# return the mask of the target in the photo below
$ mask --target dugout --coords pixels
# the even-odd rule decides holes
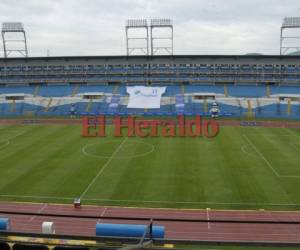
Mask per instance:
[[[215,100],[216,98],[216,94],[212,93],[194,93],[192,96],[193,100]]]
[[[99,100],[104,98],[105,94],[102,92],[89,92],[81,94],[83,99],[88,100],[86,99],[91,100]]]
[[[291,101],[300,102],[300,95],[286,94],[280,94],[279,96],[279,100],[282,101]]]
[[[5,96],[5,100],[16,100],[14,101],[20,100],[24,100],[25,98],[25,94],[6,94]]]

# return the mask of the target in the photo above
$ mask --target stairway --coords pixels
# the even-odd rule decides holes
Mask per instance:
[[[258,98],[256,99],[257,105],[257,113],[260,114],[262,113],[262,110],[260,102]]]
[[[281,115],[281,107],[280,100],[278,100],[276,107],[276,111],[277,115]]]
[[[203,104],[203,109],[206,114],[208,111],[208,105],[207,100],[205,97]]]
[[[120,102],[120,98],[121,99],[119,95],[113,95],[111,98],[111,100],[108,107],[108,113],[113,114],[115,114],[118,108]]]
[[[17,111],[15,109],[16,103],[15,99],[14,101],[13,99],[10,105],[10,111],[11,113]]]
[[[271,90],[269,85],[266,85],[266,96],[269,98],[271,94]]]
[[[93,102],[93,99],[90,99],[86,107],[85,112],[90,112]]]
[[[114,89],[113,90],[113,95],[117,94],[119,89],[119,85],[115,85]]]
[[[252,108],[252,104],[250,100],[247,100],[247,104],[248,108],[247,115],[248,118],[253,118],[254,114]]]
[[[243,110],[240,99],[238,97],[236,100],[239,107],[240,116],[241,114],[242,116]]]
[[[291,101],[289,98],[287,108],[287,115],[290,116],[291,114]]]
[[[228,97],[228,92],[227,85],[224,85],[224,93],[225,97]]]
[[[184,105],[185,107],[184,99],[184,95],[177,94],[175,97],[175,112],[178,114],[183,114],[184,112]]]
[[[44,112],[48,112],[53,100],[54,99],[50,98],[46,107],[44,110]]]
[[[76,85],[73,90],[71,96],[72,97],[73,97],[77,94],[79,89],[79,85]]]
[[[185,85],[183,84],[181,84],[181,94],[184,95],[185,91]]]
[[[33,95],[35,98],[38,94],[40,90],[40,85],[37,85],[35,88],[34,93],[33,91]]]

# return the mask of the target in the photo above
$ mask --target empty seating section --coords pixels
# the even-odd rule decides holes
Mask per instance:
[[[187,85],[187,93],[193,92],[193,87],[189,84],[202,85],[197,91],[212,91],[216,93],[224,93],[223,84],[236,84],[240,85],[251,84],[255,85],[268,84],[282,85],[283,81],[287,85],[300,84],[300,70],[299,57],[295,56],[292,57],[253,55],[238,56],[234,55],[218,55],[212,56],[202,55],[175,55],[171,57],[167,56],[151,57],[104,56],[86,57],[50,57],[37,59],[33,58],[29,58],[25,61],[21,59],[8,59],[0,60],[0,85],[7,84],[21,85],[30,84],[40,84],[45,83],[50,84],[93,85],[103,85],[103,87],[97,86],[80,86],[78,93],[89,91],[102,91],[106,93],[112,93],[112,87],[104,86],[108,83],[120,85],[124,84],[133,85],[142,85],[146,83],[153,85],[172,85],[174,86]],[[40,95],[45,96],[55,96],[70,95],[74,90],[73,86],[67,86],[60,89],[50,89],[42,87],[40,91]],[[230,95],[237,96],[242,96],[247,89],[238,89],[231,85],[228,90]],[[175,88],[167,90],[166,96],[174,96],[173,90],[176,92]],[[256,91],[257,96],[264,96],[264,86],[260,90]],[[31,90],[27,89],[32,94],[34,90],[34,85]]]
[[[111,114],[115,114],[117,112],[120,100],[120,96],[119,95],[115,95],[113,96],[112,96],[111,100],[108,106],[108,113]]]
[[[233,86],[229,85],[228,87],[227,85],[228,94],[229,96],[240,97],[261,97],[266,96],[266,87],[265,85],[259,86],[253,86],[245,85],[247,86],[241,85],[237,85]]]
[[[221,116],[229,116],[236,117],[247,116],[250,112],[254,117],[267,118],[287,118],[300,119],[300,86],[269,85],[265,84],[257,85],[226,85],[226,87],[222,84],[213,85],[205,84],[182,84],[166,85],[162,83],[160,84],[151,84],[151,86],[167,86],[166,91],[162,97],[160,109],[131,109],[127,108],[129,95],[126,91],[126,84],[70,85],[50,85],[28,86],[16,86],[0,87],[0,117],[27,116],[66,116],[70,115],[70,110],[75,109],[76,115],[92,115],[105,114],[112,115],[116,114],[127,115],[176,115],[180,114],[193,115],[197,114],[204,115],[210,115],[210,110],[213,103],[217,103]],[[22,99],[10,99],[13,96],[19,97],[21,93]],[[96,96],[91,99],[85,96],[89,95],[93,96],[93,92]],[[137,83],[137,85],[146,85],[142,84]]]
[[[119,94],[123,96],[128,95],[126,91],[126,86],[120,86],[118,89],[118,93],[114,93],[117,94]]]
[[[178,93],[175,97],[175,101],[176,101],[175,105],[176,109],[176,113],[180,114],[184,114],[184,96],[182,95],[178,95]]]
[[[185,103],[185,107],[184,108],[185,112],[183,113],[190,115],[198,114],[203,115],[205,114],[203,107],[203,104],[201,103],[191,102],[187,102],[189,103]]]
[[[96,92],[111,93],[113,92],[114,86],[112,85],[81,85],[78,90],[78,94],[81,94],[87,92],[87,93],[90,92]]]
[[[41,86],[39,90],[38,95],[46,97],[55,97],[66,96],[71,95],[73,90],[73,86]]]
[[[22,103],[17,103],[13,104],[11,103],[7,103],[1,104],[0,102],[0,115],[5,116],[19,116],[23,114],[26,107],[27,109],[29,105]]]
[[[178,85],[171,85],[173,86],[168,86],[166,89],[166,91],[164,95],[165,96],[175,96],[175,95],[180,93],[181,89],[182,88]]]
[[[39,89],[37,95],[47,97],[53,97],[68,96],[72,95],[74,89],[77,85],[72,86],[70,85],[47,85],[43,86],[39,86]],[[3,87],[0,87],[0,95],[15,93],[24,94],[34,95],[35,89],[36,91],[36,86],[15,86],[13,87],[7,86]],[[113,92],[113,86],[109,85],[78,85],[78,89],[77,89],[76,93],[94,92],[98,92],[109,93]],[[126,88],[124,88],[123,91],[126,91]]]
[[[8,87],[0,87],[0,95],[3,94],[17,93],[22,94],[33,94],[35,87],[33,86],[16,86],[10,87],[10,86]]]
[[[223,94],[224,92],[224,86],[212,85],[185,85],[185,93],[210,93]]]
[[[296,94],[300,95],[300,87],[292,86],[274,86],[270,87],[270,89],[271,95],[280,94]]]
[[[243,112],[246,112],[246,109],[240,109],[240,107],[238,106],[231,105],[229,104],[219,103],[219,107],[221,111],[223,116],[229,116],[238,117],[243,115]]]
[[[39,94],[42,96],[48,97],[53,96],[51,97],[67,96],[71,96],[73,93],[75,87],[76,89],[76,85],[74,86],[44,86],[40,88]],[[77,90],[75,94],[79,94],[95,92],[100,93],[111,93],[113,90],[113,86],[107,85],[109,86],[101,85],[78,85]]]

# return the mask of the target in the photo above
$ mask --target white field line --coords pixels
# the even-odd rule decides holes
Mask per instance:
[[[138,143],[146,145],[150,147],[151,149],[148,151],[144,153],[132,155],[126,156],[116,156],[113,158],[118,159],[128,159],[140,157],[146,156],[152,153],[155,149],[154,145],[152,144],[139,141],[135,140],[136,141],[131,141],[131,143]],[[85,150],[90,146],[92,146],[100,143],[91,143],[93,144],[88,144],[83,147],[82,148],[81,150],[84,155],[88,157],[103,159],[107,159],[111,157],[109,156],[104,156],[92,154],[89,153]],[[104,145],[107,143],[114,142],[112,141],[108,141],[101,144]],[[123,148],[128,148],[128,144],[127,146],[123,146]]]
[[[166,204],[193,204],[198,205],[196,204],[211,205],[232,205],[243,206],[247,205],[252,206],[300,206],[300,203],[271,203],[249,202],[208,202],[202,201],[204,202],[198,201],[170,201],[162,200],[164,201],[152,200],[135,200],[115,199],[88,198],[83,200],[88,201],[110,202],[117,202],[136,203],[140,203],[159,204],[157,203]],[[75,197],[66,197],[44,196],[39,196],[17,195],[1,195],[0,193],[0,197],[9,198],[19,198],[40,199],[48,199],[69,201],[73,201]]]
[[[241,150],[243,153],[252,157],[258,158],[257,154],[253,153],[249,153],[246,149],[248,146],[248,144],[245,144],[241,146]]]
[[[284,129],[290,134],[278,135],[268,135],[264,134],[263,136],[268,137],[275,137],[279,136],[292,137],[298,137],[296,138],[300,139],[300,136],[294,132],[294,131],[290,129],[285,127]],[[297,146],[295,145],[299,143],[294,144],[296,143],[290,143],[291,146],[298,151],[300,151],[300,147],[299,149]]]
[[[4,142],[6,143],[4,144],[0,147],[0,150],[6,147],[10,144],[10,141],[8,140]]]
[[[289,136],[293,137],[297,137],[295,138],[300,139],[300,136],[296,133],[295,133],[293,129],[290,129],[285,127],[284,129],[289,133]],[[291,146],[298,151],[300,150],[296,145],[298,145],[298,143],[290,143]]]
[[[206,215],[207,219],[208,223],[207,221],[207,227],[209,231],[210,228],[210,215],[209,214],[210,208],[206,208]]]
[[[95,182],[98,178],[104,171],[109,165],[112,160],[113,160],[115,155],[118,153],[122,146],[126,141],[128,137],[126,137],[120,144],[108,159],[104,165],[102,167],[97,174],[92,180],[86,188],[82,193],[80,196],[80,199],[82,199],[89,190],[91,187]]]
[[[156,204],[154,203],[169,204],[196,204],[219,205],[238,205],[245,206],[243,205],[264,206],[300,206],[300,203],[264,203],[246,202],[242,203],[234,202],[204,202],[198,201],[200,202],[194,201],[171,201],[137,200],[128,200],[104,199],[100,199],[94,198],[96,199],[85,199],[86,201],[119,202],[142,203],[151,203]],[[65,197],[45,196],[23,195],[14,195],[0,194],[0,197],[13,198],[17,198],[40,199],[44,199],[65,200],[74,200],[74,197]],[[97,175],[92,181],[89,186],[89,189],[91,186],[93,181],[94,181],[98,178],[114,157],[114,156],[120,149],[123,144],[127,138],[125,138],[121,144],[120,144],[116,150],[108,160],[104,166]],[[264,156],[259,152],[255,146],[249,139],[246,135],[243,135],[245,138],[254,149],[262,158],[266,162],[268,162]],[[270,164],[271,168],[275,174],[279,177],[295,177],[299,178],[300,176],[280,176],[274,169],[270,163],[267,163],[268,165]],[[25,133],[26,131],[10,138],[8,139],[13,139]],[[300,136],[293,133],[287,129],[291,135],[298,137],[300,140]]]
[[[98,223],[100,223],[101,219],[105,214],[107,210],[107,207],[105,207],[100,215],[100,217],[97,222]]]
[[[258,149],[250,139],[244,134],[243,135],[243,136],[256,152],[260,157],[272,171],[277,177],[282,178],[300,178],[300,176],[298,175],[280,175],[274,168],[271,164],[266,158]]]
[[[296,138],[300,139],[300,136],[292,130],[287,128],[284,129],[288,132],[290,132],[288,133],[292,136],[298,137]]]
[[[264,134],[264,136],[269,137],[290,137],[293,135],[288,134],[276,135],[272,134],[268,135],[269,134]]]
[[[300,136],[296,133],[295,133],[293,129],[290,129],[285,127],[284,129],[290,134],[288,135],[284,135],[287,136],[295,137],[299,139],[300,139]],[[300,178],[300,176],[294,175],[296,176],[286,175],[280,175],[280,177],[285,178]],[[298,151],[300,151],[300,149],[294,144],[292,144],[292,147]]]
[[[299,149],[296,145],[300,145],[298,144],[296,144],[292,143],[290,144],[295,150],[300,151],[300,147]]]
[[[26,131],[23,132],[8,138],[6,141],[13,140],[13,139],[22,135],[28,132]]]
[[[271,134],[264,134],[265,137],[290,137],[293,135],[287,134],[277,135]],[[258,135],[256,134],[252,133],[255,135]]]
[[[255,151],[261,158],[269,167],[278,178],[280,176],[270,163],[264,156],[257,148],[248,137],[244,134],[243,135],[243,136],[249,144],[249,145],[253,146],[252,147]]]
[[[56,196],[44,196],[28,195],[14,195],[0,194],[0,197],[9,198],[18,198],[35,199],[47,199],[64,200],[74,200],[74,197],[70,197]]]
[[[0,147],[0,149],[2,149],[6,147],[11,143],[9,142],[17,137],[22,135],[26,133],[28,131],[24,131],[24,132],[18,134],[8,138],[9,139],[5,140],[5,144]]]
[[[38,210],[37,214],[40,214],[47,206],[47,204],[44,204],[41,209]],[[30,222],[31,222],[36,218],[36,214],[35,216],[32,216],[29,221]]]

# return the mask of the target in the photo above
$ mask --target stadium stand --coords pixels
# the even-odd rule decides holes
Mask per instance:
[[[161,108],[158,110],[149,110],[145,113],[144,110],[127,109],[128,97],[125,86],[120,87],[120,94],[114,95],[113,92],[107,92],[113,90],[113,86],[93,86],[80,88],[75,96],[72,96],[72,86],[44,86],[40,88],[40,92],[36,97],[31,94],[25,94],[32,92],[34,88],[28,87],[21,87],[24,96],[23,100],[11,99],[21,93],[19,88],[3,87],[1,89],[3,94],[0,95],[0,115],[4,117],[28,115],[30,114],[42,116],[65,116],[69,114],[71,105],[75,105],[76,109],[77,115],[96,114],[106,114],[111,115],[116,113],[127,114],[168,114],[175,115],[179,113],[190,114],[208,114],[210,105],[214,102],[218,103],[221,113],[235,117],[239,117],[249,110],[249,103],[251,104],[251,108],[257,117],[276,118],[284,117],[287,118],[299,119],[299,113],[300,87],[272,87],[270,97],[264,96],[265,88],[261,86],[230,86],[228,89],[228,97],[221,93],[222,89],[220,87],[196,85],[190,86],[186,86],[184,95],[181,94],[180,87],[176,86],[167,86],[167,92],[162,98]],[[93,93],[101,93],[101,98],[97,99],[84,98],[85,93]],[[82,91],[87,89],[89,92]]]
[[[158,56],[150,59],[143,57],[69,57],[29,58],[25,60],[21,58],[15,58],[0,60],[0,117],[29,116],[68,116],[72,106],[77,116],[86,115],[104,114],[111,115],[115,114],[156,115],[175,115],[179,114],[193,115],[197,114],[210,115],[211,104],[217,104],[220,111],[219,116],[241,117],[250,115],[261,118],[281,118],[300,119],[300,68],[298,56],[271,56],[254,55],[250,56],[175,56],[171,58],[164,56]],[[127,86],[167,86],[166,91],[162,96],[160,109],[127,109],[128,99]]]

